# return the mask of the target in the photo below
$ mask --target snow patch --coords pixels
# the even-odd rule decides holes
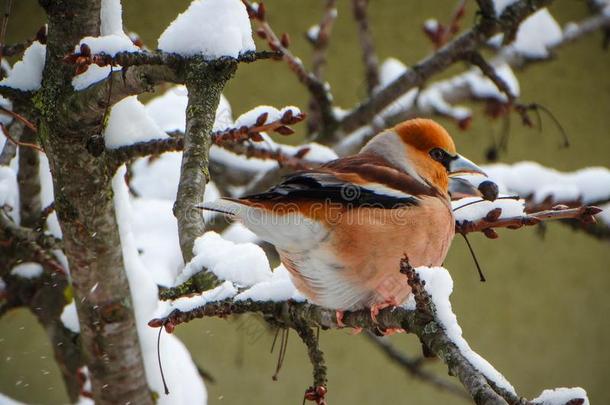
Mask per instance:
[[[46,56],[46,46],[35,40],[24,52],[22,59],[14,65],[8,77],[0,81],[0,85],[10,87],[24,91],[34,91],[40,89],[42,78],[42,72],[45,64]]]
[[[563,33],[561,27],[548,10],[547,8],[543,8],[531,15],[522,22],[518,30],[514,41],[505,47],[504,52],[508,54],[514,53],[528,58],[537,59],[549,58],[550,54],[548,49],[563,40]],[[497,34],[491,38],[488,42],[491,46],[498,48],[502,47],[503,38],[503,34]]]
[[[123,34],[122,10],[121,1],[119,0],[101,0],[100,21],[100,33],[102,36],[116,34]]]
[[[109,119],[104,132],[104,138],[106,147],[111,149],[139,142],[143,142],[155,139],[162,139],[168,137],[166,133],[161,129],[147,113],[146,109],[136,96],[129,96],[114,105],[111,110]]]
[[[524,211],[525,201],[521,199],[517,200],[511,199],[498,199],[494,201],[481,200],[479,197],[467,197],[452,202],[453,214],[457,222],[472,221],[484,218],[490,211],[496,208],[503,209],[500,218],[506,218],[525,215]],[[476,201],[476,203],[465,206],[469,203]],[[458,208],[463,206],[465,208]]]
[[[31,262],[24,262],[12,268],[11,275],[26,279],[33,279],[41,276],[43,272],[43,267],[39,263]]]
[[[464,357],[478,370],[488,379],[492,381],[498,386],[516,395],[514,388],[503,375],[499,372],[488,362],[482,357],[471,349],[469,345],[462,335],[462,330],[457,321],[456,315],[453,312],[449,298],[453,289],[453,281],[448,271],[441,267],[419,267],[416,270],[421,279],[425,282],[425,289],[431,297],[435,307],[437,318],[449,338],[458,348]],[[414,307],[414,298],[407,304]]]
[[[10,213],[13,214],[18,214],[19,210],[19,196],[16,172],[11,167],[5,166],[0,166],[0,207],[5,205],[13,208]]]
[[[301,302],[306,300],[304,296],[298,291],[292,282],[286,268],[282,264],[273,270],[270,280],[261,282],[256,284],[247,290],[239,294],[235,297],[235,301],[249,300],[258,301],[274,301],[274,302],[290,300]]]
[[[160,376],[157,361],[156,344],[158,331],[148,326],[148,321],[153,318],[158,307],[163,308],[169,307],[167,303],[159,302],[157,284],[139,256],[133,225],[134,213],[129,198],[127,187],[124,181],[125,167],[121,166],[113,178],[112,183],[116,216],[118,225],[125,268],[131,292],[137,330],[148,383],[153,390],[159,393],[163,393],[163,386]],[[188,351],[175,335],[167,335],[161,347],[161,357],[174,360],[163,365],[168,384],[173,387],[169,395],[159,395],[158,403],[164,405],[200,403],[206,403],[207,399],[206,390]]]
[[[225,56],[236,58],[242,53],[255,50],[255,46],[249,19],[245,7],[240,0],[195,0],[190,5],[187,10],[179,15],[160,36],[158,42],[158,48],[163,51],[185,55],[202,55],[209,60]]]
[[[74,76],[71,83],[75,91],[80,91],[88,87],[109,77],[110,73],[119,70],[117,67],[105,66],[102,67],[95,64],[91,64],[86,71],[78,75]]]
[[[495,0],[493,1],[496,14],[498,17],[503,13],[505,9],[518,1],[519,0]]]
[[[69,330],[76,334],[80,333],[80,326],[77,313],[76,305],[73,299],[69,304],[65,305],[61,314],[60,319],[65,327]]]
[[[200,294],[187,297],[182,297],[171,302],[170,311],[165,313],[171,313],[172,310],[178,310],[182,312],[187,312],[203,306],[208,303],[213,302],[220,301],[234,297],[237,293],[237,290],[230,281],[225,281],[223,284],[211,290],[206,291]]]
[[[141,50],[139,49],[126,34],[113,34],[97,37],[90,36],[82,38],[79,43],[75,48],[74,52],[79,54],[81,45],[84,44],[88,45],[92,54],[106,54],[114,57],[117,53],[124,52],[137,52]]]
[[[160,128],[167,132],[178,131],[185,132],[186,113],[186,109],[188,101],[188,92],[185,86],[179,85],[169,89],[162,95],[151,100],[146,106],[147,111]],[[225,96],[221,95],[219,104],[217,108],[216,113],[213,131],[224,129],[233,125],[231,106]]]
[[[512,165],[500,164],[487,165],[482,168],[488,175],[490,180],[497,183],[502,193],[516,193],[523,197],[532,196],[534,202],[538,203],[543,201],[548,197],[552,196],[555,202],[569,201],[581,198],[584,204],[610,200],[610,170],[602,167],[590,167],[571,172],[561,172],[551,168],[547,168],[535,162],[524,161]],[[479,180],[469,177],[469,181],[477,182]]]
[[[239,222],[234,222],[222,232],[222,239],[236,243],[253,243],[259,240],[258,236]]]
[[[261,247],[252,243],[236,243],[223,239],[217,232],[210,231],[195,240],[193,251],[194,257],[186,266],[176,280],[175,285],[182,284],[194,275],[205,269],[215,274],[219,279],[232,281],[239,287],[249,287],[260,282],[269,280],[272,275],[267,257]]]
[[[550,389],[545,390],[536,398],[530,401],[535,404],[546,405],[564,405],[574,399],[584,399],[583,405],[589,405],[590,403],[585,390],[579,387],[569,388],[562,388]]]

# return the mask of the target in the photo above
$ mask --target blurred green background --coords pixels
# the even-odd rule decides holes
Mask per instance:
[[[501,239],[493,241],[474,234],[471,238],[489,281],[481,284],[462,240],[456,240],[446,263],[454,278],[453,306],[470,346],[497,367],[513,383],[519,393],[531,398],[547,387],[583,386],[594,404],[610,403],[608,383],[610,376],[610,298],[610,245],[558,224],[550,224],[543,238],[534,228],[500,232]],[[536,64],[518,73],[524,102],[539,102],[554,112],[572,138],[572,148],[559,150],[559,134],[547,118],[543,133],[522,127],[514,116],[508,152],[501,156],[502,161],[534,160],[565,171],[593,165],[610,166],[610,54],[601,50],[601,33],[596,33],[561,50],[554,61]],[[253,317],[228,321],[198,320],[176,329],[198,363],[215,377],[216,383],[207,384],[210,403],[301,403],[303,390],[311,383],[311,372],[304,348],[293,333],[279,381],[271,381],[277,355],[268,354],[273,335]],[[415,380],[391,363],[362,336],[351,336],[347,331],[321,332],[321,341],[329,369],[329,399],[330,404],[385,403],[451,404],[464,402]],[[0,391],[22,401],[44,404],[65,403],[67,399],[47,341],[34,319],[26,311],[13,311],[0,319]],[[424,20],[433,16],[446,22],[457,1],[449,0],[399,2],[395,0],[374,0],[370,4],[371,25],[380,61],[391,55],[411,65],[432,51],[421,29]],[[308,97],[284,63],[263,61],[241,66],[225,92],[236,116],[258,104],[307,106]],[[359,49],[349,1],[339,0],[339,16],[329,45],[327,74],[337,105],[348,108],[366,95]],[[323,1],[269,0],[268,17],[277,33],[288,31],[293,39],[292,50],[307,63],[312,53],[302,34],[321,19]],[[123,0],[124,22],[127,28],[140,34],[148,46],[154,49],[158,35],[190,2],[183,0]],[[461,153],[481,163],[492,134],[499,135],[502,123],[484,118],[481,105],[474,105],[475,116],[471,129],[461,132],[452,122],[444,122],[453,134]],[[8,44],[32,36],[43,21],[43,13],[34,0],[15,1],[7,35]],[[587,16],[585,1],[556,1],[551,10],[561,25]],[[419,355],[419,343],[413,335],[392,337],[394,344],[412,355]],[[442,375],[447,373],[442,363],[432,361],[430,367]],[[466,26],[473,21],[474,2],[469,0]],[[459,71],[464,66],[456,66],[445,75]]]

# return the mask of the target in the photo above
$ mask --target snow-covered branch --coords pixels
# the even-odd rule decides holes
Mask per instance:
[[[484,217],[474,220],[469,220],[465,219],[456,221],[456,233],[465,234],[473,232],[482,232],[490,238],[495,239],[497,235],[493,228],[500,228],[517,229],[523,226],[529,226],[536,225],[544,221],[550,220],[571,219],[579,221],[584,224],[592,224],[596,222],[594,216],[602,211],[599,207],[593,206],[583,206],[576,208],[568,208],[564,206],[556,206],[554,209],[507,217],[501,217],[502,213],[502,208],[492,208]]]
[[[170,334],[179,325],[197,318],[212,317],[258,313],[275,327],[296,329],[306,343],[314,368],[314,384],[305,392],[305,398],[321,403],[327,390],[324,363],[311,328],[318,327],[324,329],[339,328],[341,324],[354,328],[362,328],[373,331],[401,328],[416,335],[426,347],[446,364],[450,373],[458,378],[476,404],[527,404],[526,400],[520,398],[508,381],[486,361],[472,350],[461,334],[461,330],[451,309],[449,298],[452,288],[452,282],[448,272],[441,268],[426,268],[412,269],[405,257],[400,264],[400,272],[404,274],[413,292],[412,298],[402,307],[382,309],[374,320],[369,310],[347,312],[338,321],[336,311],[327,309],[308,303],[287,299],[286,292],[281,292],[280,282],[290,281],[262,281],[246,289],[240,293],[229,280],[215,289],[198,295],[180,298],[162,315],[151,320],[148,326],[163,327]],[[578,392],[568,400],[581,398]],[[274,287],[276,291],[274,297],[268,295]]]
[[[484,45],[486,41],[498,32],[508,33],[516,29],[523,20],[537,10],[551,3],[551,0],[542,0],[528,1],[520,0],[507,7],[498,18],[483,16],[480,21],[475,27],[453,40],[430,56],[421,61],[398,77],[390,84],[362,103],[340,120],[340,128],[345,133],[349,133],[372,121],[375,116],[411,89],[421,86],[432,76],[442,71]],[[330,138],[320,139],[325,143],[335,143],[339,140],[336,135]]]
[[[295,107],[286,107],[280,110],[270,107],[259,107],[242,115],[233,125],[214,131],[210,135],[212,144],[247,158],[268,159],[277,161],[280,165],[295,168],[304,168],[307,164],[303,157],[309,150],[306,146],[291,154],[279,147],[275,148],[269,144],[269,140],[261,135],[262,132],[272,132],[284,135],[291,135],[294,131],[289,127],[302,121],[306,117]],[[184,134],[179,131],[175,131],[165,138],[135,143],[107,150],[109,162],[112,168],[117,168],[122,164],[135,158],[161,154],[167,152],[184,150]]]

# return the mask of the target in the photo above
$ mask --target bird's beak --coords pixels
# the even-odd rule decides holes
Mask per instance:
[[[468,174],[473,173],[480,174],[487,177],[486,173],[479,167],[471,161],[460,155],[456,155],[454,159],[450,161],[449,166],[449,174],[450,176],[462,174]]]

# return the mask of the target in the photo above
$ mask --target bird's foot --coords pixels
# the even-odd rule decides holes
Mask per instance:
[[[343,322],[344,311],[341,311],[337,310],[336,313],[336,321],[337,325],[339,328],[343,328],[346,326]]]
[[[377,323],[377,316],[381,310],[390,307],[394,307],[398,306],[398,303],[395,297],[392,296],[387,298],[384,302],[380,303],[374,304],[370,307],[370,314],[372,319],[374,323]]]
[[[354,327],[350,334],[352,335],[356,335],[360,334],[363,330],[363,328],[361,327]]]
[[[388,328],[384,330],[379,330],[380,333],[384,336],[391,336],[398,333],[404,333],[406,332],[405,329],[401,328]]]

